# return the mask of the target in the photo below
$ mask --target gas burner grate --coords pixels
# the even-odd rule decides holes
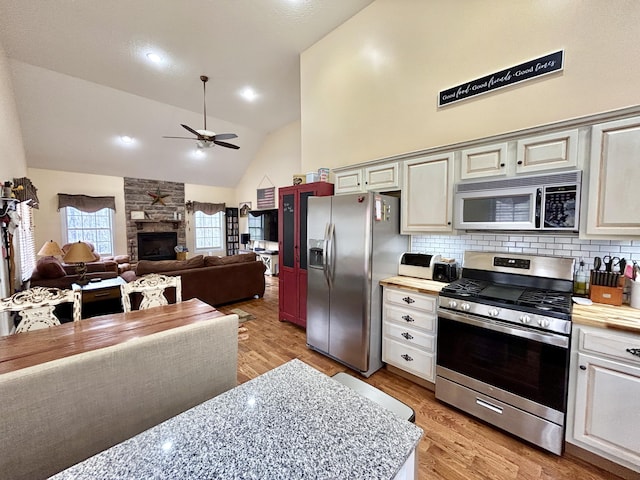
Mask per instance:
[[[550,310],[570,314],[571,312],[571,294],[569,293],[548,290],[528,289],[519,297],[517,304],[524,306],[536,308],[542,310]]]
[[[489,283],[487,282],[465,278],[462,278],[449,284],[442,289],[442,292],[452,294],[463,296],[477,296]]]

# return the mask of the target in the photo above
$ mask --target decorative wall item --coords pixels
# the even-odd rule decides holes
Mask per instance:
[[[141,210],[133,211],[130,212],[132,221],[133,220],[141,220],[145,219],[145,212]]]
[[[149,192],[146,193],[153,198],[151,205],[160,204],[164,206],[166,206],[166,204],[164,200],[165,198],[169,197],[169,194],[162,194],[159,187],[158,187],[155,193]]]
[[[470,98],[474,96],[486,93],[521,82],[549,74],[563,69],[564,50],[555,52],[497,72],[448,89],[440,92],[438,102],[439,107]]]
[[[270,209],[275,207],[275,187],[273,183],[267,175],[264,175],[258,187],[257,192],[257,209]],[[262,187],[266,180],[270,186],[268,187]]]
[[[275,207],[275,187],[268,187],[268,188],[257,189],[257,205],[258,209],[270,209]]]
[[[240,217],[247,217],[248,214],[252,207],[252,203],[250,202],[240,202],[239,207],[239,213]]]

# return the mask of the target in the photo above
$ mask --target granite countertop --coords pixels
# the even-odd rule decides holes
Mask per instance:
[[[636,309],[626,305],[616,306],[597,303],[590,305],[574,305],[572,312],[572,320],[574,324],[579,324],[607,328],[618,329],[640,334],[640,309]]]
[[[406,276],[395,276],[380,280],[380,284],[384,286],[397,287],[406,289],[422,293],[438,295],[442,288],[448,284],[446,283]]]
[[[298,360],[293,360],[281,366],[197,406],[56,475],[53,479],[89,479],[156,478],[187,479],[197,478],[342,479],[392,479],[421,440],[422,429],[395,415],[345,386]]]

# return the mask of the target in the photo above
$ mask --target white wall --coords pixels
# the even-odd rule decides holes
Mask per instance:
[[[237,186],[236,191],[236,203],[251,201],[253,209],[257,209],[257,189],[275,186],[276,192],[275,207],[278,207],[278,188],[292,185],[292,176],[296,173],[301,173],[300,138],[300,122],[296,121],[266,136],[264,143]],[[240,218],[240,233],[248,233],[248,223],[246,218]],[[264,242],[265,248],[277,249],[277,245],[273,245],[269,242]]]
[[[494,0],[377,0],[308,49],[301,55],[301,123],[303,171],[310,171],[322,166],[337,167],[474,139],[639,104],[640,48],[640,2],[632,0],[518,0],[514,1]],[[440,91],[561,49],[566,50],[564,71],[437,109],[437,99]]]
[[[124,201],[124,177],[119,177],[30,168],[27,175],[38,189],[38,196],[40,203],[40,210],[34,210],[35,236],[36,249],[40,248],[46,241],[53,240],[63,246],[61,216],[57,209],[58,203],[57,193],[76,194],[81,194],[93,196],[115,196],[116,210],[114,215],[115,247],[114,254],[121,255],[129,254],[126,239],[126,225]]]
[[[185,201],[194,201],[210,203],[224,203],[229,207],[237,207],[235,199],[236,195],[234,189],[207,186],[203,185],[185,184]],[[226,250],[213,250],[209,249],[202,251],[195,250],[195,237],[193,219],[193,214],[186,213],[186,236],[187,246],[190,252],[189,257],[200,254],[226,255]]]

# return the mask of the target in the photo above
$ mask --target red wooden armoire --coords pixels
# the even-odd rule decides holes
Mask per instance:
[[[280,188],[279,193],[278,237],[279,243],[279,317],[280,321],[288,321],[306,328],[307,270],[307,217],[308,197],[313,196],[329,196],[334,194],[334,184],[325,182],[316,182],[305,184]]]

